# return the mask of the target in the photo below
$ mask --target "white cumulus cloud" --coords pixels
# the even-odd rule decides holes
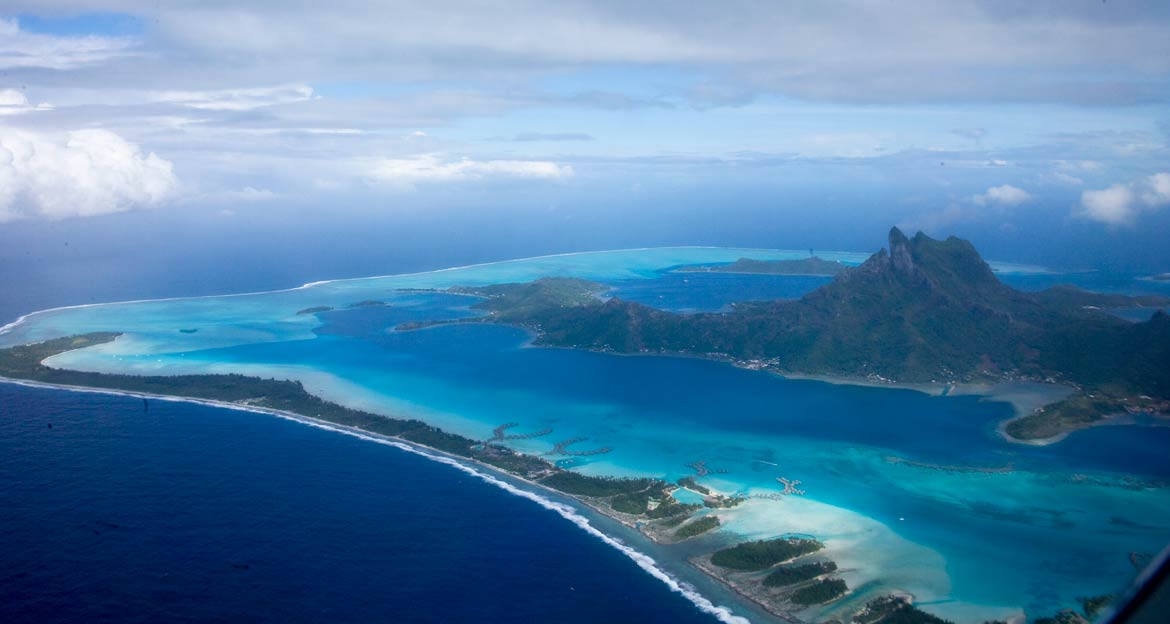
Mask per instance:
[[[973,196],[972,201],[979,205],[993,205],[1009,207],[1016,206],[1031,200],[1033,195],[1022,189],[1011,185],[1005,184],[998,186],[988,188],[986,192]]]
[[[99,129],[78,130],[60,136],[0,127],[0,222],[30,217],[57,219],[79,216],[90,216],[118,212],[159,203],[173,192],[177,184],[171,163],[152,153],[144,155],[138,147],[112,132]]]
[[[498,177],[513,178],[532,178],[555,179],[573,176],[573,167],[548,161],[506,160],[486,160],[480,161],[467,158],[447,160],[436,154],[426,154],[407,158],[385,158],[375,160],[367,169],[367,176],[373,180],[403,186],[412,186],[417,183],[428,182],[454,182]]]
[[[1087,190],[1082,193],[1080,210],[1077,214],[1084,218],[1112,225],[1123,225],[1132,223],[1141,212],[1157,209],[1170,205],[1170,173],[1158,173],[1124,184],[1115,184],[1102,190]]]
[[[0,89],[0,116],[14,115],[41,110],[51,110],[51,106],[44,103],[32,105],[21,91],[13,89]]]

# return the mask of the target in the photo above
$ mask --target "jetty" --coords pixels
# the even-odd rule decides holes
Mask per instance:
[[[693,469],[698,477],[702,477],[710,474],[710,470],[706,466],[706,461],[698,460],[686,465]]]
[[[577,457],[604,454],[612,451],[611,447],[603,447],[586,451],[576,451],[568,450],[568,446],[589,439],[586,437],[575,437],[555,443],[553,449],[545,454],[547,456],[560,455],[573,456]]]
[[[543,436],[553,432],[551,428],[524,434],[508,434],[506,430],[519,426],[519,424],[514,422],[510,422],[501,425],[493,429],[491,438],[483,442],[484,445],[495,443],[500,443],[509,440],[518,440],[531,439]]]
[[[807,492],[796,487],[802,482],[799,480],[792,480],[782,477],[777,477],[776,481],[783,485],[785,489],[780,493],[783,495],[803,495]]]
[[[706,466],[706,461],[700,460],[686,464],[686,466],[696,471],[696,477],[703,477],[712,474],[712,470]],[[714,470],[714,473],[719,474],[727,474],[730,472],[725,468],[721,468]]]

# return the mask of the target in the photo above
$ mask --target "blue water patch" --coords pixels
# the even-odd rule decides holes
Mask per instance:
[[[1170,426],[1142,426],[1120,425],[1098,427],[1074,432],[1058,444],[1032,451],[1033,455],[1050,457],[1064,463],[1071,469],[1108,469],[1123,473],[1152,476],[1170,480]]]
[[[736,302],[781,299],[797,299],[832,280],[828,277],[792,275],[764,275],[694,272],[664,272],[656,279],[623,280],[610,283],[616,288],[608,294],[622,299],[670,311],[685,312],[718,311]]]
[[[355,622],[531,622],[664,621],[694,623],[714,621],[622,555],[532,502],[505,494],[451,468],[387,447],[265,416],[189,404],[153,401],[145,411],[142,399],[41,390],[0,383],[0,543],[0,620],[7,622],[206,622],[210,621]]]
[[[392,309],[377,308],[328,313],[317,340],[257,344],[186,354],[186,358],[222,362],[248,362],[278,365],[310,361],[321,368],[390,395],[453,412],[473,414],[484,407],[481,397],[519,415],[529,402],[517,398],[514,407],[508,397],[540,397],[550,403],[602,404],[611,408],[599,418],[616,422],[626,415],[646,425],[721,429],[730,432],[826,440],[890,449],[906,458],[936,463],[999,466],[1011,462],[1020,467],[1043,467],[1054,461],[1064,466],[1170,476],[1170,462],[1147,461],[1145,457],[1161,457],[1164,446],[1135,427],[1110,430],[1107,447],[1076,443],[1039,448],[1006,443],[993,433],[994,425],[1012,415],[1011,405],[967,395],[936,398],[916,391],[834,385],[812,381],[785,379],[769,373],[742,370],[721,363],[689,358],[619,356],[562,349],[523,348],[531,336],[523,330],[502,325],[462,324],[406,332],[386,331],[396,323],[381,316],[398,314]],[[620,436],[598,441],[620,447]],[[430,387],[443,388],[442,397],[429,394]],[[398,386],[395,374],[413,381]],[[1131,452],[1105,452],[1105,449],[1129,448]],[[416,383],[419,378],[430,379],[434,385]],[[360,327],[370,333],[354,335]]]
[[[685,504],[703,504],[704,500],[704,497],[696,492],[687,489],[679,488],[674,491],[672,495],[678,502]]]
[[[1050,273],[1004,274],[999,275],[1000,280],[1014,288],[1029,291],[1034,291],[1061,285],[1069,285],[1096,292],[1132,295],[1157,295],[1170,296],[1170,281],[1160,281],[1144,279],[1137,275],[1127,274],[1114,274],[1096,271],[1073,273]]]

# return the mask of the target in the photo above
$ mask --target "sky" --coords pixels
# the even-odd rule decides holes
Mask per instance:
[[[639,244],[732,244],[771,247],[829,246],[863,251],[880,245],[889,225],[968,237],[1000,259],[1170,272],[1170,251],[1162,244],[1170,225],[1170,3],[1119,0],[748,2],[353,2],[0,0],[0,239],[31,245],[59,230],[102,233],[151,224],[161,233],[184,227],[211,237],[262,220],[301,241],[324,224],[343,220],[356,233],[372,223],[433,236],[457,228],[450,245],[477,245],[476,236],[545,237],[534,249],[559,251]]]

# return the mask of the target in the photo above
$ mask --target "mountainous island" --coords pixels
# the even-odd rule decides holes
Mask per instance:
[[[887,248],[798,300],[743,302],[724,313],[676,314],[606,296],[609,286],[581,279],[546,278],[528,282],[452,288],[445,292],[478,297],[479,317],[401,325],[400,330],[452,322],[498,322],[530,328],[539,344],[630,353],[678,353],[715,358],[781,373],[800,373],[906,382],[992,382],[1015,379],[1041,380],[1070,385],[1077,391],[1066,400],[1011,422],[1006,432],[1020,439],[1040,439],[1091,424],[1122,410],[1168,411],[1170,388],[1170,318],[1159,309],[1146,322],[1132,323],[1109,313],[1109,309],[1170,306],[1170,298],[1094,294],[1065,286],[1034,293],[1017,291],[999,282],[969,243],[954,237],[941,242],[920,234],[910,239],[894,228]],[[720,515],[748,501],[743,495],[713,491],[689,476],[673,482],[651,477],[619,478],[581,474],[541,456],[522,453],[506,446],[513,423],[498,426],[489,439],[472,439],[412,418],[400,418],[346,407],[310,394],[300,382],[227,374],[143,376],[58,369],[42,363],[51,356],[114,341],[119,333],[99,332],[63,337],[0,349],[0,377],[56,386],[119,390],[142,396],[145,410],[153,396],[184,397],[290,416],[421,446],[495,469],[571,497],[665,545],[690,541],[695,566],[786,621],[798,621],[808,607],[830,604],[865,588],[850,588],[819,540],[786,536],[732,544],[702,540],[722,525]],[[918,609],[903,595],[867,596],[851,621],[872,624],[947,624],[945,620]],[[672,496],[680,487],[699,497],[699,502],[683,502]],[[345,308],[391,305],[369,299]],[[1106,596],[1085,599],[1085,614]],[[319,305],[299,312],[308,315],[334,308]],[[1062,614],[1056,621],[1084,621],[1077,616]]]
[[[580,279],[546,278],[532,282],[456,288],[450,291],[486,298],[473,306],[488,314],[470,321],[515,324],[536,332],[536,344],[626,353],[684,354],[718,358],[773,372],[909,383],[994,382],[1028,380],[1064,384],[1076,389],[1070,397],[1010,421],[1004,432],[1017,440],[1042,440],[1094,424],[1112,415],[1141,412],[1164,414],[1170,410],[1170,317],[1161,308],[1170,305],[1170,297],[1135,297],[1087,292],[1067,285],[1036,292],[1019,291],[1001,283],[970,242],[954,237],[939,241],[920,233],[910,239],[895,227],[889,232],[889,245],[861,265],[843,270],[828,284],[796,300],[737,302],[729,312],[678,314],[615,298],[604,299],[605,286]],[[1158,308],[1147,321],[1132,323],[1109,313],[1113,308]]]
[[[689,265],[676,268],[677,272],[702,272],[748,274],[791,275],[835,276],[847,269],[847,265],[837,262],[828,261],[815,256],[792,260],[759,260],[747,258],[740,258],[731,264],[699,265]]]

